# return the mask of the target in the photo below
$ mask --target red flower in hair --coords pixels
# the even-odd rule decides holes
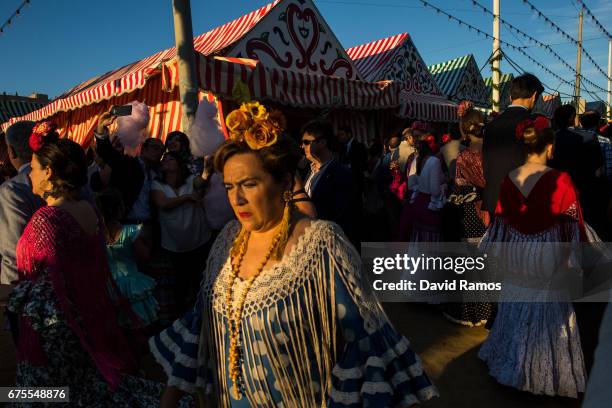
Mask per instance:
[[[549,119],[544,116],[537,116],[534,121],[534,126],[537,132],[540,132],[550,127],[550,123]]]
[[[434,154],[438,152],[439,151],[439,147],[437,144],[433,135],[429,135],[425,137],[424,140],[428,145]]]
[[[30,136],[29,141],[29,145],[33,152],[40,150],[48,140],[50,135],[57,136],[56,130],[58,126],[49,121],[45,121],[39,123],[35,125]]]
[[[450,135],[448,134],[444,134],[443,133],[441,141],[443,145],[444,144],[450,141]]]
[[[550,121],[544,116],[537,116],[536,118],[530,119],[526,119],[519,123],[516,128],[515,135],[516,139],[520,141],[524,140],[524,135],[525,131],[529,128],[533,128],[539,133],[545,129],[550,127]]]
[[[474,108],[474,103],[468,100],[464,100],[459,103],[459,104],[457,108],[457,114],[459,118],[462,118],[469,110]]]

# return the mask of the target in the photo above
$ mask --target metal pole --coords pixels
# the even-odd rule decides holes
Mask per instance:
[[[607,101],[607,115],[608,121],[612,120],[611,96],[612,94],[612,80],[611,82],[612,74],[612,37],[609,41],[608,67],[608,83],[607,90],[608,88]]]
[[[492,109],[495,113],[500,111],[500,81],[501,77],[500,64],[501,57],[500,42],[500,0],[493,0],[493,45],[492,68]]]
[[[193,35],[191,13],[190,0],[172,0],[173,9],[175,40],[177,55],[180,99],[182,108],[182,130],[188,133],[194,118],[198,104],[198,88],[195,64],[195,54],[193,44]]]
[[[581,64],[582,42],[582,36],[583,14],[583,10],[581,9],[579,16],[578,42],[577,60],[576,67],[576,76],[574,96],[575,96],[575,105],[577,113],[581,114],[580,101],[580,96],[581,74]]]

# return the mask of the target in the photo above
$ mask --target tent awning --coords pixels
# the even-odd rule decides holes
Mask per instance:
[[[248,86],[253,99],[268,100],[295,107],[339,108],[362,109],[378,109],[399,106],[399,85],[391,81],[367,82],[298,72],[277,68],[264,67],[259,61],[241,58],[214,57],[197,54],[196,62],[198,73],[199,88],[203,91],[209,91],[219,96],[231,97],[236,84],[241,82]],[[160,64],[154,68],[149,69],[147,75],[143,77],[142,85],[134,89],[142,89],[148,80],[161,75],[161,91],[170,92],[178,85],[178,76],[177,59],[173,59]],[[29,120],[38,121],[58,113],[74,109],[65,109],[65,100],[58,100],[53,103],[19,118],[14,118],[2,125],[3,129],[18,120]],[[98,102],[127,94],[114,95],[110,92],[108,98],[103,98]]]
[[[405,92],[402,92],[400,99],[402,103],[399,110],[398,115],[403,118],[408,118],[420,120],[443,122],[458,122],[457,109],[457,104],[440,97],[432,96],[417,95]]]
[[[199,85],[201,90],[210,91],[218,95],[231,96],[236,84],[241,82],[248,87],[252,98],[259,100],[268,100],[296,107],[368,109],[382,109],[399,105],[399,85],[391,81],[367,82],[300,72],[274,67],[268,67],[253,59],[222,57],[207,57],[200,54],[198,59]],[[178,71],[176,67],[176,60],[165,64],[169,76],[167,88],[171,89],[178,80]]]
[[[14,99],[2,97],[0,100],[0,123],[6,122],[12,118],[22,116],[28,114],[28,113],[41,108],[44,104],[38,102],[23,100]]]

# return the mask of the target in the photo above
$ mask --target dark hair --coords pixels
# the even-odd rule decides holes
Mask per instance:
[[[590,129],[599,126],[600,118],[601,120],[601,115],[598,111],[594,110],[589,110],[580,115],[580,122],[583,128]]]
[[[180,131],[173,131],[167,134],[165,146],[167,150],[170,141],[174,138],[178,138],[179,142],[181,145],[181,152],[187,153],[191,156],[190,143],[188,136],[184,133]]]
[[[160,139],[155,138],[152,137],[145,139],[142,145],[142,149],[147,148],[153,143],[159,142],[160,143],[163,145],[163,144]]]
[[[484,120],[484,115],[479,111],[474,109],[470,109],[461,117],[460,122],[460,128],[464,135],[471,135],[479,138],[483,138]]]
[[[306,133],[313,135],[317,139],[325,139],[327,142],[327,146],[330,150],[334,151],[336,146],[336,139],[332,123],[326,120],[315,119],[305,124],[301,129],[300,134],[303,135]]]
[[[95,195],[96,206],[100,212],[104,220],[105,225],[109,224],[110,222],[119,221],[125,216],[125,206],[120,192],[115,189],[107,189]]]
[[[553,115],[553,126],[557,129],[566,129],[574,124],[570,122],[575,118],[576,112],[575,107],[569,104],[560,106],[556,109]]]
[[[555,137],[555,133],[552,128],[546,128],[541,131],[537,131],[535,127],[530,127],[524,130],[523,137],[523,143],[525,150],[527,154],[540,154],[545,151],[546,146],[554,143]]]
[[[217,172],[222,173],[226,163],[231,157],[241,154],[254,154],[260,160],[265,171],[268,173],[279,183],[283,181],[287,174],[294,175],[297,169],[297,164],[300,158],[300,153],[299,148],[293,140],[286,136],[281,136],[275,144],[258,150],[253,150],[244,142],[238,142],[230,139],[225,142],[217,151],[214,157],[214,167]]]
[[[339,129],[339,131],[342,131],[348,134],[352,135],[352,130],[350,126],[348,126],[344,125],[346,126],[341,126]]]
[[[58,139],[56,140],[47,142],[38,150],[34,154],[43,168],[50,168],[53,174],[49,181],[52,185],[52,190],[48,193],[52,197],[59,198],[80,199],[80,190],[87,182],[87,170],[88,166],[86,156],[82,147],[78,144],[68,139]],[[51,138],[50,134],[47,138]]]
[[[386,143],[387,147],[390,147],[390,143],[392,139],[398,139],[398,143],[396,147],[398,147],[402,140],[402,137],[396,132],[395,132],[389,136]]]
[[[6,142],[14,151],[16,156],[23,162],[30,162],[32,157],[32,151],[29,145],[29,138],[36,123],[32,121],[18,121],[9,127],[6,132]]]
[[[460,125],[456,123],[452,123],[450,127],[449,132],[449,136],[451,140],[460,140],[462,139],[462,135],[460,131]]]
[[[182,155],[176,152],[166,152],[162,158],[162,162],[168,157],[173,159],[177,162],[179,174],[179,186],[183,185],[187,179],[191,174],[186,162]],[[165,184],[165,174],[162,168],[161,175],[162,180]]]
[[[429,143],[426,139],[431,134],[427,134],[420,137],[416,145],[417,153],[418,151],[416,166],[417,173],[419,176],[425,163],[425,159],[430,156],[434,155],[434,152],[431,147]]]
[[[544,88],[542,84],[538,78],[534,74],[526,73],[517,77],[512,80],[510,93],[511,95],[511,99],[513,100],[525,98],[530,98],[536,92],[536,99],[544,92]]]

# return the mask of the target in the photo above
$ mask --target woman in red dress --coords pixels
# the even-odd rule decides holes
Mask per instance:
[[[35,126],[30,141],[33,152],[31,177],[33,192],[43,198],[47,204],[36,212],[26,227],[16,249],[19,282],[10,295],[8,309],[18,316],[17,365],[16,386],[21,387],[69,387],[70,407],[143,407],[158,406],[162,390],[162,385],[130,375],[137,370],[137,362],[118,324],[118,313],[108,292],[109,287],[114,288],[114,295],[124,306],[133,319],[137,319],[114,285],[107,262],[101,225],[94,207],[79,193],[87,181],[87,163],[84,151],[79,145],[67,139],[60,139],[53,125],[45,122]],[[19,407],[31,404],[16,403]]]
[[[545,117],[521,122],[517,127],[517,137],[524,145],[527,155],[526,163],[508,173],[502,183],[494,218],[481,243],[481,249],[489,255],[501,260],[504,271],[510,272],[503,277],[498,313],[489,335],[478,355],[487,363],[491,375],[500,383],[536,394],[557,395],[576,398],[585,388],[585,370],[575,312],[564,289],[552,289],[552,284],[560,277],[559,272],[575,265],[573,248],[586,238],[586,230],[578,197],[569,175],[550,168],[545,164],[552,156],[554,134]],[[531,286],[532,282],[539,282],[538,289]]]

